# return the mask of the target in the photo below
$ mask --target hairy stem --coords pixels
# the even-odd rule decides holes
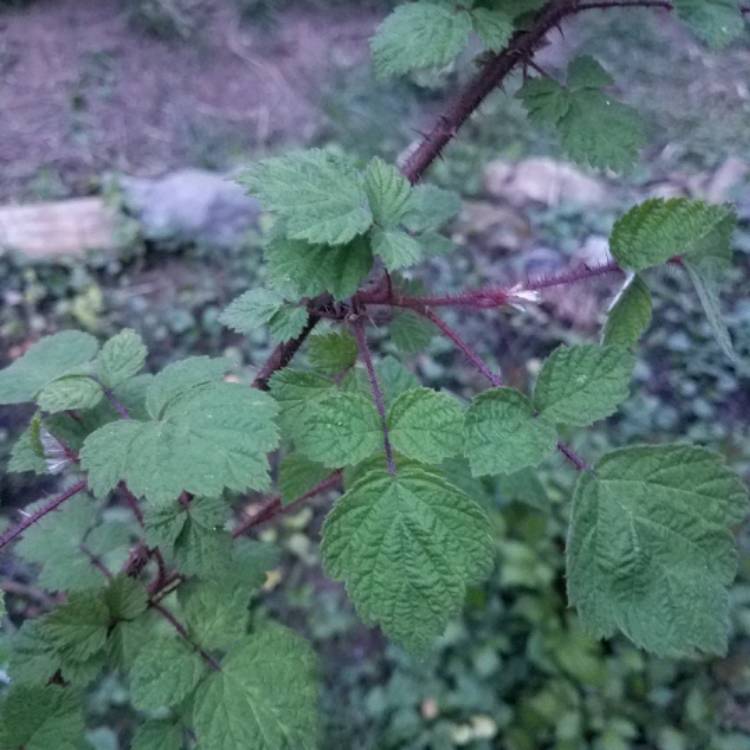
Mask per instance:
[[[172,625],[177,632],[204,660],[213,671],[221,671],[221,666],[213,657],[191,638],[187,630],[176,618],[169,610],[159,603],[151,602],[150,606]]]
[[[374,402],[380,418],[383,436],[384,449],[388,474],[396,475],[396,468],[389,436],[385,404],[382,390],[378,381],[371,354],[367,342],[363,316],[359,315],[352,326],[356,338],[360,356],[366,368]]]
[[[20,523],[4,532],[0,537],[0,550],[23,534],[23,532],[50,513],[56,510],[67,501],[82,491],[86,489],[87,484],[85,480],[81,480],[41,507],[33,513],[26,516]]]

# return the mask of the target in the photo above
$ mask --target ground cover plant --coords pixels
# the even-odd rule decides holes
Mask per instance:
[[[636,5],[676,14],[710,45],[724,43],[743,32],[743,7],[733,2],[512,2],[508,3],[408,2],[387,17],[371,41],[376,69],[382,77],[449,65],[476,34],[483,46],[479,72],[398,168],[376,157],[364,165],[337,151],[313,149],[260,161],[241,179],[276,219],[266,254],[268,285],[244,293],[222,313],[223,323],[242,334],[267,326],[279,344],[250,385],[227,378],[228,362],[203,356],[190,357],[144,375],[145,347],[136,332],[124,330],[101,345],[87,333],[68,331],[43,339],[0,374],[0,404],[36,403],[39,411],[13,450],[9,470],[67,475],[63,492],[32,506],[0,536],[0,545],[41,566],[40,585],[50,592],[49,611],[23,623],[10,640],[10,687],[3,696],[0,748],[79,747],[84,725],[80,693],[106,670],[126,674],[133,706],[144,717],[132,747],[273,748],[319,746],[315,656],[302,639],[267,617],[250,617],[247,600],[276,560],[273,550],[246,537],[255,527],[319,494],[341,489],[323,528],[322,555],[327,574],[343,582],[361,618],[416,654],[425,655],[463,605],[468,588],[488,577],[493,567],[493,530],[482,502],[472,495],[472,480],[533,470],[558,452],[579,476],[571,502],[566,555],[567,593],[585,628],[601,638],[621,632],[637,646],[659,655],[686,657],[726,650],[729,605],[727,591],[738,565],[731,531],[746,515],[746,491],[719,456],[702,447],[680,443],[625,446],[595,459],[578,455],[561,437],[564,432],[611,416],[628,397],[636,344],[651,318],[650,275],[666,263],[690,278],[726,357],[735,358],[719,307],[718,286],[731,261],[732,208],[685,199],[649,199],[621,216],[610,236],[611,262],[444,296],[415,286],[405,273],[423,259],[453,249],[440,230],[461,208],[456,196],[422,181],[425,173],[484,99],[515,70],[526,77],[519,94],[531,124],[557,132],[569,157],[595,168],[620,171],[635,163],[645,136],[637,113],[611,97],[612,78],[594,58],[577,58],[563,74],[541,70],[532,57],[547,35],[571,16]],[[531,395],[514,390],[440,315],[441,307],[480,311],[535,306],[546,288],[568,287],[597,276],[610,276],[620,284],[599,343],[559,347],[544,362]],[[367,338],[373,324],[384,325],[403,350],[437,332],[451,342],[489,385],[469,402],[423,387],[403,364],[392,358],[375,361]],[[240,492],[270,493],[259,511],[248,518],[232,511]],[[311,370],[295,369],[294,355],[308,346]]]

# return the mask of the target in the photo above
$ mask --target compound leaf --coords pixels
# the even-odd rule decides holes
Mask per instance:
[[[138,727],[133,738],[132,750],[180,750],[184,747],[182,730],[179,725],[167,720],[154,720],[146,722]]]
[[[225,658],[220,672],[213,673],[199,688],[194,698],[193,723],[200,747],[206,750],[235,750],[240,747],[256,750],[280,750],[284,748],[299,750],[316,750],[320,736],[317,713],[317,688],[315,680],[315,658],[305,641],[281,626],[266,624],[250,635]]]
[[[569,347],[564,345],[557,348],[545,361],[537,381],[534,393],[534,406],[548,422],[585,426],[612,414],[620,403],[627,399],[634,362],[634,357],[628,350],[617,346],[582,345]]]
[[[270,390],[280,409],[279,421],[285,433],[294,434],[298,426],[304,423],[308,413],[308,407],[330,396],[334,391],[334,386],[332,381],[325,377],[316,373],[304,372],[290,368],[284,368],[276,373],[270,380]]]
[[[375,222],[382,227],[389,227],[398,225],[404,217],[409,207],[411,191],[411,186],[409,182],[397,168],[376,157],[371,160],[365,173],[365,186]]]
[[[425,349],[430,343],[434,334],[434,325],[410,310],[404,310],[395,312],[390,325],[390,333],[392,341],[399,350],[405,353],[414,353]]]
[[[88,472],[89,485],[97,496],[103,496],[123,480],[134,494],[157,504],[165,504],[175,499],[184,491],[195,495],[219,496],[225,488],[241,492],[249,488],[263,490],[269,486],[267,453],[278,445],[278,433],[274,421],[277,411],[276,402],[265,393],[237,384],[221,382],[211,382],[191,388],[166,404],[159,416],[147,421],[123,420],[105,425],[87,437],[81,452],[81,464]],[[148,396],[152,396],[152,389],[159,386],[156,378],[149,388]]]
[[[726,652],[729,610],[728,586],[736,575],[737,559],[730,527],[742,520],[748,507],[745,487],[716,454],[701,448],[683,445],[633,446],[612,452],[599,461],[593,471],[581,475],[575,491],[567,551],[568,594],[588,628],[599,637],[609,637],[618,629],[636,644],[659,655],[673,657],[691,655],[698,651],[719,654]]]
[[[264,327],[284,305],[284,298],[279,294],[270,290],[260,288],[248,291],[236,298],[221,314],[219,318],[220,322],[229,328],[241,334],[247,334],[256,329]]]
[[[286,236],[291,239],[333,245],[345,244],[369,229],[373,219],[362,177],[349,159],[321,149],[312,149],[261,161],[241,177],[240,182],[263,202],[266,209],[277,215],[283,223]]]
[[[134,620],[145,612],[148,607],[148,594],[142,583],[121,573],[111,581],[104,593],[104,599],[110,615],[110,619],[114,621],[125,621]]]
[[[67,374],[77,371],[89,363],[97,353],[98,343],[94,337],[78,331],[64,331],[42,339],[30,347],[23,356],[16,360],[8,367],[0,371],[0,405],[31,402],[42,389],[53,381]]]
[[[534,467],[556,448],[557,434],[554,425],[542,416],[535,416],[531,403],[522,393],[509,388],[494,388],[480,394],[474,398],[465,416],[465,437],[464,450],[474,476],[512,473],[525,467]]]
[[[371,41],[371,46],[376,71],[379,77],[385,78],[427,68],[442,67],[452,62],[466,44],[472,29],[472,17],[465,11],[427,0],[401,4],[382,22]]]
[[[196,642],[205,648],[227,650],[245,635],[249,617],[249,589],[230,582],[193,582],[179,589],[179,599],[185,619]]]
[[[311,364],[315,369],[327,374],[335,374],[347,369],[355,364],[358,352],[356,341],[352,335],[346,331],[332,332],[322,335],[314,336],[309,339],[309,353]]]
[[[293,502],[328,477],[331,473],[330,469],[322,465],[297,454],[290,454],[282,460],[279,469],[279,487],[284,505]]]
[[[104,394],[101,386],[93,379],[87,376],[80,376],[72,375],[60,378],[45,386],[37,397],[37,404],[43,411],[52,414],[68,410],[82,410],[94,408],[102,399]]]
[[[464,416],[463,411],[458,401],[449,395],[426,388],[417,388],[404,392],[396,398],[389,410],[388,419],[391,441],[395,450],[407,457],[425,463],[438,463],[447,458],[458,454],[462,451]]]
[[[506,46],[512,35],[514,30],[513,18],[504,10],[498,10],[486,8],[475,8],[471,13],[474,29],[487,48],[494,52],[499,52]]]
[[[479,504],[440,476],[412,466],[405,466],[392,476],[383,470],[372,470],[352,485],[346,494],[339,499],[325,522],[322,550],[325,566],[331,576],[344,582],[360,616],[368,623],[378,623],[387,635],[417,651],[424,651],[462,607],[467,585],[479,581],[488,574],[493,562],[493,546],[488,517]]]
[[[387,269],[393,271],[412,266],[422,258],[423,250],[421,243],[402,229],[389,229],[385,230],[377,228],[372,233],[372,249],[375,254],[381,257]]]
[[[652,301],[650,291],[641,277],[634,274],[628,279],[611,304],[602,335],[602,344],[633,347],[650,324],[652,316]]]
[[[743,31],[743,23],[738,4],[735,0],[675,0],[674,4],[677,14],[694,33],[709,46],[716,48],[723,47],[741,35]]]
[[[273,315],[269,322],[269,328],[272,340],[276,343],[284,342],[297,337],[301,333],[308,321],[308,314],[305,307],[285,305]]]

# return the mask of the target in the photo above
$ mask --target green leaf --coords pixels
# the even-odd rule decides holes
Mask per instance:
[[[344,581],[358,612],[366,623],[378,623],[386,634],[416,651],[424,651],[462,608],[467,585],[479,581],[488,574],[493,562],[493,545],[489,522],[481,506],[438,475],[413,467],[405,467],[393,476],[382,470],[372,470],[352,485],[346,494],[339,499],[325,522],[322,553],[326,569],[332,577]]]
[[[41,632],[53,647],[73,662],[84,662],[105,648],[110,620],[110,613],[100,591],[83,591],[70,594],[66,602],[58,607],[45,617]]]
[[[97,374],[106,387],[112,388],[121,384],[137,374],[144,367],[147,350],[140,336],[131,329],[125,329],[104,343],[96,361]]]
[[[747,493],[740,480],[726,467],[718,456],[702,448],[683,445],[636,446],[614,451],[599,461],[593,471],[581,474],[575,491],[567,551],[568,595],[587,627],[599,637],[609,637],[618,629],[639,646],[662,656],[679,657],[701,652],[722,654],[726,651],[729,611],[727,587],[735,577],[737,559],[730,527],[742,520],[747,510]]]
[[[320,738],[317,707],[316,665],[314,655],[307,644],[298,636],[279,626],[266,624],[251,634],[244,643],[235,648],[223,661],[221,671],[214,673],[201,685],[194,698],[193,723],[199,746],[204,750],[237,750],[241,747],[256,750],[279,750],[283,748],[298,750],[317,750]]]
[[[104,593],[104,599],[108,609],[111,620],[116,621],[134,620],[146,611],[148,606],[148,594],[143,584],[136,580],[121,573],[112,580]]]
[[[346,331],[332,332],[321,335],[314,336],[309,339],[309,353],[311,364],[315,369],[327,374],[336,374],[351,367],[355,364],[358,353],[356,341],[352,335]]]
[[[42,634],[43,618],[32,619],[27,619],[13,636],[11,643],[12,647],[9,660],[8,671],[14,684],[46,684],[59,668],[62,660],[53,647]]]
[[[534,393],[534,406],[548,422],[585,426],[611,415],[629,395],[629,386],[634,365],[634,357],[628,350],[617,346],[582,345],[569,347],[564,345],[557,348],[545,361],[537,381]]]
[[[46,386],[39,394],[37,398],[37,403],[42,410],[51,414],[69,410],[82,410],[94,408],[103,399],[103,391],[101,386],[93,379],[87,376],[67,376],[54,381]]]
[[[80,455],[82,467],[88,471],[89,485],[96,496],[103,497],[123,480],[135,495],[157,504],[165,504],[177,498],[183,491],[202,496],[219,496],[225,488],[240,492],[249,489],[266,490],[269,485],[267,453],[278,446],[278,433],[274,420],[277,410],[274,400],[266,394],[239,384],[219,382],[193,387],[167,403],[159,417],[146,421],[131,419],[107,424],[87,437]],[[154,387],[163,388],[156,378],[147,395],[152,396]]]
[[[434,333],[434,326],[425,319],[410,310],[395,312],[390,325],[390,333],[392,341],[399,350],[408,354],[423,350],[430,344]]]
[[[219,318],[220,322],[231,329],[242,334],[247,334],[268,324],[274,316],[284,305],[284,297],[273,291],[260,288],[246,292],[234,300],[221,314]]]
[[[107,653],[109,668],[115,667],[123,672],[130,672],[138,655],[146,643],[150,642],[155,636],[156,625],[153,612],[133,620],[124,620],[117,623],[112,629],[108,638]]]
[[[525,83],[518,94],[528,112],[531,123],[558,129],[565,152],[575,161],[597,168],[608,168],[618,171],[625,171],[635,162],[646,138],[636,111],[613,100],[600,90],[613,82],[611,78],[592,57],[582,56],[569,65],[567,87],[551,79],[533,79]]]
[[[5,602],[5,591],[0,591],[0,631],[3,626],[2,621],[7,615],[7,610]]]
[[[285,306],[273,315],[269,322],[269,327],[272,340],[276,343],[284,342],[297,337],[306,326],[308,319],[308,313],[305,307],[301,307]]]
[[[155,720],[146,722],[137,728],[133,740],[131,750],[180,750],[184,747],[182,730],[179,725],[167,720]]]
[[[475,8],[471,13],[474,29],[489,50],[499,52],[507,45],[514,31],[513,17],[504,10],[497,10],[486,8]]]
[[[730,255],[729,240],[736,219],[730,208],[724,205],[712,205],[699,201],[682,198],[668,199],[651,199],[633,208],[616,222],[610,238],[611,252],[621,266],[637,271],[664,263],[675,256]]]
[[[278,566],[280,562],[280,549],[272,544],[256,541],[246,538],[232,540],[232,567],[225,582],[232,581],[248,590],[258,589],[266,582],[267,572]]]
[[[85,333],[74,331],[65,331],[42,339],[30,347],[23,356],[15,361],[8,367],[0,371],[0,405],[31,402],[43,388],[53,381],[80,368],[90,362],[98,350],[98,343],[95,338]]]
[[[136,709],[152,711],[161,706],[171,707],[178,705],[191,694],[208,670],[201,656],[182,640],[171,637],[160,637],[152,640],[143,647],[137,657],[130,673],[130,690],[131,700]]]
[[[602,335],[602,344],[607,345],[615,345],[629,347],[633,347],[650,325],[652,316],[652,301],[650,291],[641,277],[634,274],[627,280],[611,304]]]
[[[426,232],[440,229],[453,219],[461,210],[461,197],[456,193],[428,184],[415,186],[410,193],[406,214],[403,218],[403,223],[411,232]]]
[[[683,261],[685,267],[696,291],[713,334],[723,353],[732,361],[737,361],[730,334],[722,314],[719,293],[719,281],[721,277],[722,270],[719,264],[711,257],[692,259],[688,258]]]
[[[379,77],[385,78],[425,68],[442,67],[452,62],[466,44],[472,28],[472,19],[468,12],[425,0],[408,2],[398,6],[380,25],[371,41],[371,45],[376,71]]]
[[[425,388],[417,388],[402,393],[393,403],[388,414],[390,437],[394,449],[407,457],[427,464],[438,463],[447,458],[461,453],[464,438],[463,434],[464,416],[461,406],[457,400],[451,396]]]
[[[261,161],[241,177],[240,182],[262,201],[266,209],[277,215],[282,220],[288,239],[335,245],[347,243],[370,227],[373,219],[362,178],[350,159],[320,149],[311,149]]]
[[[397,168],[376,157],[371,160],[365,173],[365,186],[375,222],[382,227],[392,227],[398,225],[404,217],[409,207],[411,190],[411,186],[409,182]]]
[[[465,416],[465,454],[470,463],[473,476],[512,473],[525,467],[534,467],[555,449],[557,438],[555,427],[542,416],[535,416],[531,403],[524,395],[510,388],[494,388],[480,394],[474,398]]]
[[[183,613],[191,634],[196,642],[206,649],[230,650],[231,646],[245,636],[249,617],[249,589],[232,583],[202,582],[193,582],[180,588],[178,594]]]
[[[284,368],[276,373],[270,380],[270,390],[280,409],[279,421],[284,433],[295,434],[297,427],[305,421],[308,411],[308,407],[312,407],[315,403],[328,397],[335,392],[333,382],[327,378],[315,373],[298,371],[291,368]]]
[[[393,401],[403,392],[420,386],[419,382],[416,376],[399,362],[395,357],[389,355],[375,364],[376,374],[382,390],[386,408],[389,408]],[[359,393],[367,399],[372,400],[371,386],[365,369],[359,366],[352,369],[341,382],[341,390]]]
[[[83,741],[84,723],[79,695],[73,689],[57,686],[30,686],[14,685],[5,695],[0,706],[0,747],[4,750],[72,750]]]
[[[312,297],[327,292],[339,300],[354,295],[362,281],[372,268],[373,259],[369,241],[361,237],[348,244],[332,247],[324,245],[313,245],[281,238],[272,241],[266,249],[265,254],[270,280],[274,287],[291,298]]]
[[[279,487],[284,505],[290,504],[328,477],[331,473],[330,469],[320,464],[309,460],[302,456],[295,454],[290,454],[282,460],[279,469]]]
[[[716,48],[725,46],[732,41],[742,35],[744,26],[737,0],[675,0],[674,4],[677,14],[698,37],[710,46]]]
[[[308,405],[308,412],[304,425],[298,425],[299,433],[295,435],[295,443],[298,450],[312,461],[334,468],[355,464],[367,458],[383,446],[383,434],[380,418],[372,400],[358,393],[339,392],[323,400]]]
[[[419,241],[402,230],[398,229],[387,230],[375,229],[372,235],[372,247],[373,253],[381,257],[388,271],[394,271],[414,265],[422,258],[422,246]]]
[[[7,468],[8,472],[17,473],[31,471],[37,474],[43,474],[47,472],[47,463],[44,456],[44,452],[40,437],[41,418],[38,413],[32,419],[29,425],[20,435],[13,446]]]

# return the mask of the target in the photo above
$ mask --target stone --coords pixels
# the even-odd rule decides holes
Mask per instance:
[[[241,245],[248,231],[256,227],[261,211],[260,202],[245,194],[244,189],[229,176],[198,169],[183,169],[156,179],[121,177],[119,181],[125,208],[140,224],[144,239],[172,244],[194,243],[207,246],[228,249]]]
[[[507,201],[515,206],[531,202],[539,203],[549,207],[565,204],[573,204],[583,206],[602,205],[607,199],[607,190],[602,182],[567,163],[544,157],[534,157],[518,162],[514,167],[502,161],[491,161],[485,171],[485,189],[490,196]]]

